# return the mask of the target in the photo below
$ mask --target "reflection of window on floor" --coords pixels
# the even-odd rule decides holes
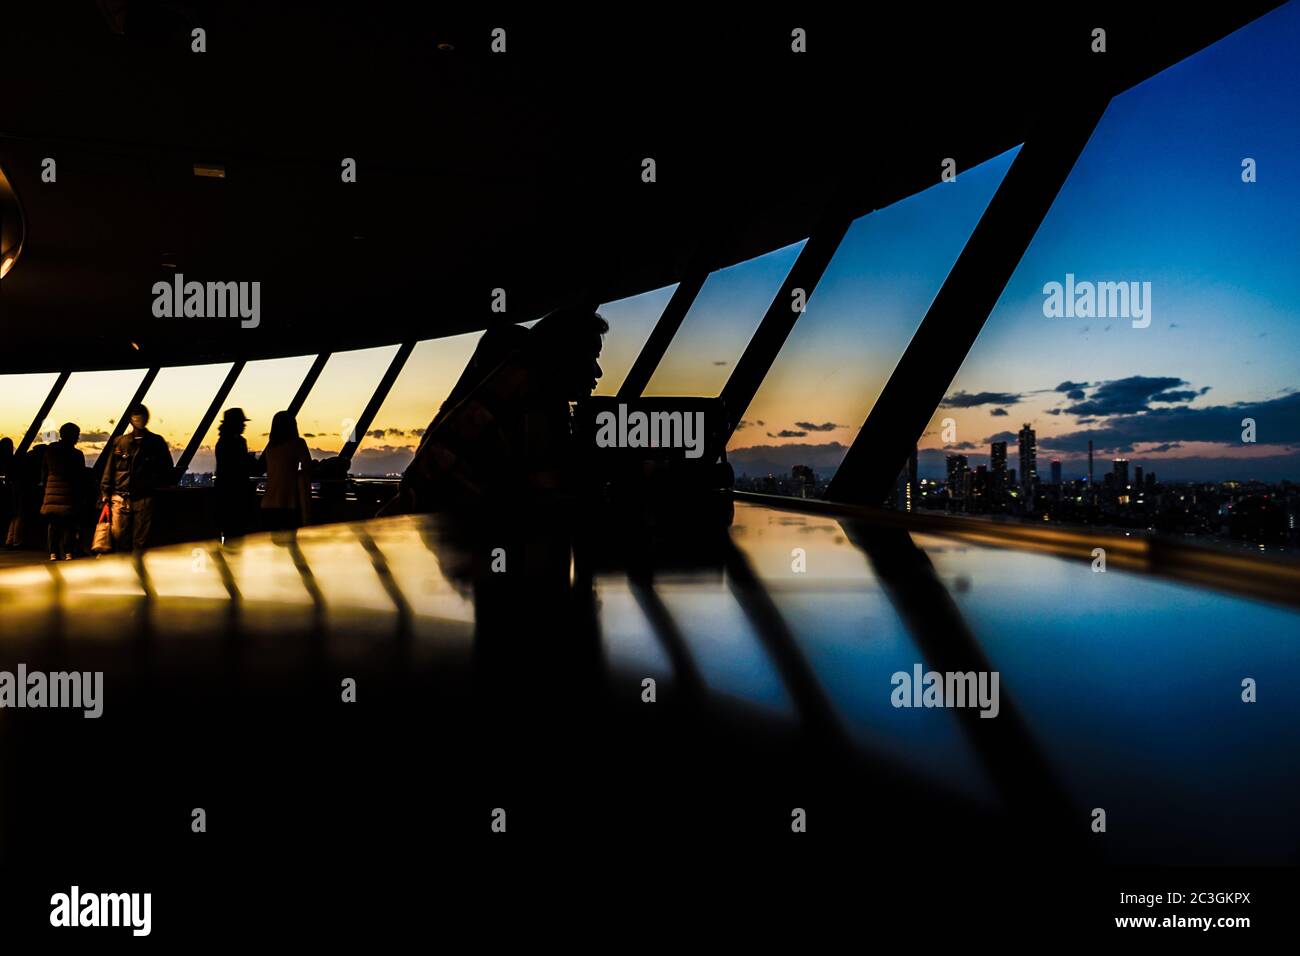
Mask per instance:
[[[168,443],[174,459],[181,454],[234,363],[217,363],[197,366],[175,366],[161,369],[143,399],[150,412],[149,428],[164,438]],[[189,469],[192,474],[211,473],[215,467],[210,446],[196,456]]]
[[[417,344],[377,414],[353,459],[351,471],[353,475],[378,476],[400,475],[410,462],[421,437],[466,366],[482,333],[475,332],[422,341]]]
[[[59,439],[58,429],[66,422],[77,424],[81,430],[80,447],[90,465],[96,461],[117,421],[146,374],[146,369],[74,372],[68,379],[42,425],[36,441],[49,443]]]
[[[1107,525],[1180,534],[1225,536],[1267,547],[1297,544],[1297,496],[1280,483],[1300,479],[1300,322],[1300,288],[1293,263],[1300,260],[1300,177],[1263,174],[1270,157],[1294,156],[1300,137],[1300,78],[1293,53],[1300,42],[1300,7],[1288,4],[1113,99],[928,426],[917,461],[926,505],[967,513],[1006,512],[1026,520]],[[1123,282],[1131,302],[1095,300],[1091,315],[1048,315],[1045,285],[1074,286],[1079,307],[1083,288]],[[1257,182],[1243,181],[1245,157],[1257,160]],[[1245,418],[1259,425],[1255,443],[1242,441]],[[1138,316],[1135,290],[1148,314]],[[1089,441],[1093,447],[1092,483],[1089,479]]]
[[[330,356],[298,415],[298,427],[316,460],[336,456],[352,433],[356,423],[398,350],[398,345],[334,353]]]
[[[600,361],[603,374],[594,395],[612,395],[616,394],[677,287],[673,284],[668,286],[601,305],[597,311],[610,323],[610,331],[605,335]]]
[[[939,184],[853,222],[728,444],[728,455],[742,489],[818,498],[856,435],[1015,156],[1014,149],[961,174],[952,182]]]
[[[804,240],[710,274],[690,308],[645,390],[645,395],[718,395],[804,245]]]
[[[251,452],[260,453],[266,446],[273,414],[288,408],[315,359],[313,355],[251,361],[247,363],[235,383],[230,394],[219,410],[189,470],[193,475],[212,471],[215,466],[213,453],[223,412],[230,408],[242,408],[249,420],[244,434]]]
[[[58,377],[57,373],[0,374],[0,438],[10,437],[16,449]]]

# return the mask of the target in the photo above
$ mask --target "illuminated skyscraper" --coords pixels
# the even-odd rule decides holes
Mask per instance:
[[[1019,442],[1019,471],[1022,500],[1026,508],[1032,509],[1037,482],[1036,453],[1036,433],[1029,423],[1025,423],[1018,434]]]
[[[1127,459],[1115,459],[1113,462],[1113,470],[1115,477],[1117,488],[1122,492],[1129,484],[1129,471]]]

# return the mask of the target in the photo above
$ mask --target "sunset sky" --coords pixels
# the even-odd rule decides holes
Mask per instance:
[[[1300,5],[1289,4],[1114,100],[1014,274],[921,442],[923,474],[939,475],[944,455],[958,450],[981,464],[991,442],[1031,422],[1039,434],[1040,458],[1062,457],[1067,478],[1081,475],[1090,436],[1103,459],[1121,454],[1167,477],[1300,479],[1300,112],[1300,69],[1292,53],[1300,42]],[[728,450],[739,461],[833,463],[855,435],[1018,150],[1011,151],[854,223],[754,400]],[[714,395],[721,389],[801,247],[800,242],[710,275],[647,389],[649,395]],[[353,470],[362,473],[398,472],[471,354],[476,333],[420,343],[365,438]],[[397,350],[392,346],[333,355],[298,419],[317,458],[334,454]],[[1079,280],[1151,282],[1153,322],[1135,330],[1127,319],[1045,318],[1043,286],[1071,273]],[[47,433],[68,419],[80,423],[91,461],[145,370],[74,373],[42,427]],[[155,428],[180,452],[230,365],[164,369],[146,396]],[[315,356],[249,362],[224,406],[245,408],[250,447],[261,448],[273,413],[288,404]],[[615,392],[675,288],[670,286],[600,307],[613,328],[606,338],[599,395]],[[21,438],[55,377],[44,374],[0,376],[0,435]],[[211,470],[215,423],[191,469]],[[957,441],[945,448],[938,431],[943,417],[957,421]],[[1258,182],[1242,183],[1240,165],[1247,156],[1257,161]],[[1241,443],[1241,419],[1257,422],[1258,444]]]

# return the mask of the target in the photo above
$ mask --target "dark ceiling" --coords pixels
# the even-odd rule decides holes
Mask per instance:
[[[843,19],[814,15],[663,14],[644,7],[566,18],[446,19],[434,5],[41,0],[6,16],[0,39],[0,161],[25,209],[27,232],[23,257],[0,285],[0,367],[2,371],[156,365],[316,352],[456,333],[503,319],[490,311],[492,289],[506,289],[509,321],[522,321],[567,301],[603,301],[672,283],[695,256],[719,267],[804,237],[832,206],[864,214],[934,183],[944,156],[966,169],[1023,141],[1038,123],[1068,121],[1076,103],[1126,89],[1277,5],[1253,2],[1177,20],[1164,11],[1067,13],[980,8]],[[236,320],[154,319],[152,285],[177,271],[188,279],[261,282],[261,325],[245,330]],[[195,163],[224,165],[226,179],[195,177]],[[790,30],[807,29],[809,53],[790,52]],[[357,183],[340,182],[342,158],[358,161]],[[1107,28],[1107,53],[1089,51],[1095,26]],[[490,52],[491,29],[506,28],[506,54]],[[207,53],[190,52],[193,27],[206,30]],[[57,160],[57,182],[40,181],[45,156]],[[640,180],[645,156],[657,161],[657,183]]]

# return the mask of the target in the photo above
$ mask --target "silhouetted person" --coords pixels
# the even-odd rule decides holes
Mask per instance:
[[[352,459],[339,456],[331,456],[315,462],[315,476],[319,482],[319,490],[316,502],[316,522],[323,522],[343,520],[346,504],[347,482]]]
[[[100,485],[100,501],[111,503],[111,533],[115,551],[142,550],[148,546],[154,512],[154,495],[159,488],[172,484],[174,479],[174,464],[166,441],[160,436],[148,430],[149,411],[143,404],[135,404],[127,411],[131,429],[128,433],[118,437],[104,453],[108,455]]]
[[[10,473],[10,482],[12,489],[13,512],[6,535],[6,546],[12,549],[19,549],[25,546],[33,525],[39,517],[39,511],[43,494],[40,482],[43,457],[47,446],[39,443],[22,455],[15,453]]]
[[[5,534],[5,546],[8,547],[10,524],[15,514],[15,486],[13,478],[15,467],[14,445],[12,439],[5,437],[0,439],[0,528]]]
[[[299,435],[295,417],[289,411],[279,411],[273,417],[268,443],[259,461],[267,476],[265,493],[261,505],[262,526],[267,530],[285,530],[298,528],[307,523],[309,517],[311,457],[307,444]]]
[[[474,356],[450,397],[426,431],[413,460],[404,473],[398,497],[382,513],[422,512],[493,503],[523,504],[564,498],[573,489],[575,461],[569,403],[590,396],[602,374],[598,360],[608,323],[592,309],[568,308],[552,312],[530,330],[486,332]]]
[[[85,456],[76,446],[80,436],[80,429],[75,423],[67,422],[59,428],[60,439],[47,447],[42,463],[43,501],[39,512],[47,518],[47,548],[51,560],[71,560],[76,543],[77,520],[85,505],[86,491],[86,471]]]
[[[216,469],[215,486],[218,526],[223,538],[241,536],[248,532],[252,523],[255,504],[255,489],[251,477],[259,472],[256,457],[249,452],[246,440],[243,435],[248,419],[241,408],[230,408],[225,411],[218,429],[219,436],[215,448]]]

